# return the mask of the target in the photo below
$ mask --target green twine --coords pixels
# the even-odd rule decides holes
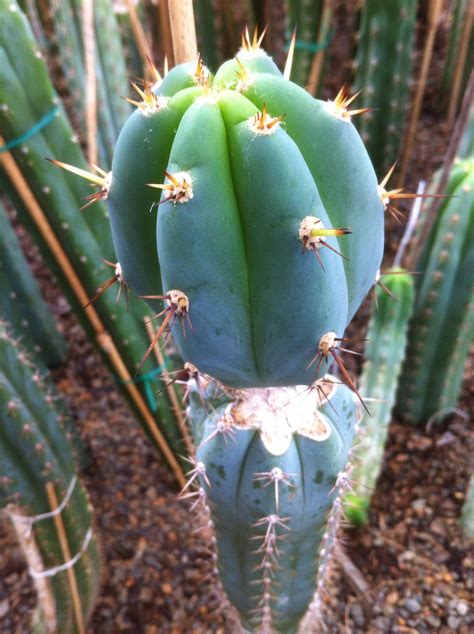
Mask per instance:
[[[327,37],[322,43],[316,42],[309,42],[302,40],[295,40],[295,50],[301,50],[308,51],[314,54],[321,50],[328,48],[333,38],[334,30],[333,30],[328,33]],[[286,51],[289,50],[290,45],[289,41],[290,37],[290,33],[286,33],[288,40],[284,48]]]
[[[0,153],[8,151],[20,145],[25,142],[33,136],[39,132],[50,123],[51,123],[60,109],[60,106],[57,105],[28,130],[26,132],[15,139],[13,139],[0,147]]]
[[[119,383],[123,384],[132,383],[143,383],[144,385],[145,392],[150,408],[153,412],[157,412],[158,406],[154,392],[151,383],[156,377],[160,375],[167,367],[166,362],[164,364],[144,374],[139,375],[128,380],[124,380],[117,377],[114,379]]]

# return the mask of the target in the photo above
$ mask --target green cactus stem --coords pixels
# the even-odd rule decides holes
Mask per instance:
[[[307,83],[312,59],[314,55],[325,43],[317,41],[320,28],[320,23],[324,4],[324,0],[286,0],[289,31],[291,32],[296,28],[297,38],[297,42],[295,50],[292,72],[292,79],[298,84],[304,87]]]
[[[474,163],[472,159],[457,162],[451,172],[446,191],[450,196],[440,206],[435,222],[416,268],[424,273],[417,284],[414,313],[410,324],[408,346],[397,398],[397,408],[409,422],[424,423],[435,413],[456,405],[463,377],[465,360],[474,337],[474,288],[472,282],[472,272],[474,265],[474,247],[472,240],[474,229]]]
[[[352,485],[344,500],[346,515],[353,524],[360,526],[366,522],[371,499],[382,465],[384,450],[396,394],[397,384],[406,347],[408,323],[413,309],[414,297],[414,284],[412,276],[401,269],[391,269],[380,278],[380,282],[374,289],[375,297],[367,335],[367,341],[364,353],[365,360],[360,380],[360,391],[364,398],[370,399],[371,416],[364,414],[359,424],[361,431],[360,445],[357,450],[355,467],[351,475]]]
[[[123,128],[116,149],[107,197],[115,246],[127,282],[139,295],[147,295],[164,320],[160,332],[171,329],[182,357],[210,375],[233,387],[283,386],[312,383],[315,367],[309,367],[322,337],[332,332],[337,342],[372,284],[383,253],[383,206],[372,166],[351,119],[350,100],[342,91],[333,102],[316,101],[302,89],[283,78],[271,59],[253,42],[218,70],[213,80],[198,61],[176,67],[145,98]],[[153,236],[157,214],[156,242]]]
[[[406,118],[412,63],[417,7],[417,0],[395,0],[388,2],[381,0],[367,0],[363,3],[355,64],[354,91],[362,91],[360,98],[362,106],[375,109],[365,117],[357,120],[357,127],[367,147],[368,152],[378,173],[385,173],[397,158]]]
[[[183,439],[171,409],[168,397],[155,387],[162,386],[157,378],[157,365],[149,358],[141,367],[140,375],[134,379],[149,341],[144,324],[145,318],[151,317],[149,310],[143,302],[136,302],[128,309],[125,301],[116,302],[117,294],[112,291],[100,293],[109,284],[122,282],[120,264],[115,258],[106,207],[100,202],[104,188],[99,185],[99,191],[91,195],[91,189],[84,181],[46,161],[45,157],[61,157],[86,172],[89,168],[64,114],[60,108],[56,117],[43,129],[10,150],[26,182],[44,213],[46,223],[66,254],[68,261],[89,298],[96,297],[94,308],[103,325],[103,333],[91,326],[90,311],[84,311],[84,302],[71,287],[71,278],[58,263],[57,256],[23,205],[15,203],[21,221],[33,234],[46,262],[54,271],[62,289],[93,342],[109,364],[121,389],[131,403],[151,438],[156,442],[156,433],[152,431],[130,395],[130,385],[136,388],[151,410],[150,416],[163,431],[175,454],[181,455],[183,451]],[[2,100],[0,111],[0,130],[7,143],[19,138],[31,129],[43,115],[57,105],[58,99],[49,79],[44,61],[36,55],[37,49],[27,21],[13,1],[1,0],[0,5],[0,61],[0,76]],[[125,383],[108,354],[110,336],[130,377]],[[94,206],[85,213],[79,211],[85,196],[88,202],[96,201]],[[95,174],[95,184],[107,181],[107,175],[103,172]],[[14,49],[11,43],[11,31],[16,33]],[[12,182],[7,182],[6,190],[12,191]],[[22,82],[26,78],[30,84],[27,89]]]
[[[10,223],[3,205],[0,204],[0,286],[2,290],[0,294],[0,318],[14,324],[18,332],[21,332],[23,345],[39,361],[50,367],[58,365],[64,361],[67,353],[65,340],[56,327],[52,316],[43,298],[22,251],[17,237]]]
[[[0,322],[0,448],[0,508],[13,524],[38,592],[38,611],[35,617],[35,631],[69,633],[79,632],[91,613],[99,588],[101,573],[101,558],[97,538],[93,530],[92,509],[85,489],[77,479],[73,450],[64,428],[64,415],[57,412],[54,403],[56,396],[52,384],[36,370],[26,355],[9,333],[4,322]],[[36,517],[51,512],[51,487],[55,490],[59,500],[67,499],[59,518],[65,529],[68,550],[71,556],[79,555],[74,565],[67,565],[68,571],[59,569],[56,574],[42,573],[65,564],[64,544],[57,530],[57,520],[54,516]]]
[[[346,467],[355,429],[356,408],[352,392],[344,386],[336,385],[329,376],[319,382],[318,389],[308,393],[306,387],[245,390],[219,398],[218,392],[206,389],[204,397],[214,399],[212,406],[203,407],[203,393],[194,384],[191,389],[189,414],[196,442],[196,456],[190,480],[197,483],[195,490],[190,483],[183,494],[205,503],[204,512],[210,514],[209,525],[215,528],[220,578],[229,600],[236,608],[244,627],[252,631],[295,632],[308,607],[317,608],[319,599],[314,596],[323,583],[331,560],[341,506],[340,490],[346,481]]]

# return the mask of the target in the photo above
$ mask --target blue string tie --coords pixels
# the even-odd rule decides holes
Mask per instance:
[[[52,110],[43,117],[27,131],[18,137],[9,141],[0,147],[0,153],[8,151],[22,144],[38,133],[45,127],[53,121],[60,109],[60,105],[56,105]]]

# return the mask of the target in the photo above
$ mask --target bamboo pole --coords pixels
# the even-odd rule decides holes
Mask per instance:
[[[162,370],[162,374],[165,381],[165,388],[172,405],[173,410],[176,417],[181,434],[189,456],[194,455],[194,447],[189,432],[176,392],[173,388],[171,378],[168,370],[166,367],[165,360],[158,341],[153,349],[157,361]],[[150,342],[154,340],[155,330],[153,325],[149,319],[145,319],[145,325]]]
[[[319,86],[327,48],[322,46],[328,35],[332,17],[332,13],[331,0],[324,0],[320,23],[320,27],[318,32],[317,41],[321,48],[314,54],[312,61],[306,89],[311,95],[316,96]]]
[[[168,6],[174,58],[174,63],[177,64],[194,60],[197,56],[197,45],[192,0],[167,0]]]
[[[148,60],[152,61],[153,57],[151,49],[137,12],[134,0],[127,0],[128,14],[133,37],[139,54],[142,61],[143,71],[146,78],[152,80],[150,64]]]
[[[174,59],[172,39],[170,25],[170,19],[167,0],[160,0],[159,5],[159,10],[160,30],[163,50],[165,58],[168,60],[170,67],[173,67],[175,63]]]
[[[428,8],[428,31],[423,52],[422,62],[417,84],[417,88],[410,119],[406,142],[402,159],[398,183],[398,187],[402,187],[405,181],[415,139],[416,129],[420,114],[422,102],[426,86],[436,33],[439,25],[442,11],[442,0],[432,0]]]
[[[77,627],[79,634],[84,634],[85,630],[84,622],[78,586],[73,566],[67,568],[68,581],[70,586],[73,609]],[[53,518],[63,558],[65,563],[70,561],[72,557],[70,549],[64,524],[60,513],[56,513]],[[51,512],[58,509],[59,503],[53,482],[47,482],[45,486]]]
[[[132,400],[181,486],[186,483],[182,469],[175,457],[142,396],[135,384],[112,339],[105,329],[99,316],[95,309],[89,302],[89,297],[66,254],[61,244],[51,228],[47,219],[10,152],[0,152],[0,162],[28,211],[41,235],[55,258],[77,299],[82,306],[88,305],[84,312],[96,334],[97,341],[108,357],[115,371],[124,384]],[[0,135],[0,148],[5,142]]]
[[[44,564],[34,533],[30,526],[23,521],[21,516],[26,516],[23,510],[19,507],[10,504],[6,509],[8,517],[11,521],[24,556],[30,570],[39,571],[44,571]],[[38,604],[43,616],[44,634],[57,634],[58,629],[56,609],[56,605],[50,581],[47,577],[35,576],[33,582],[37,596]]]
[[[94,165],[98,163],[97,136],[97,90],[95,60],[95,42],[94,19],[94,9],[92,0],[84,0],[82,7],[83,33],[83,42],[85,62],[86,84],[85,90],[86,94],[86,116],[87,156],[89,163]]]
[[[469,0],[465,17],[459,50],[455,65],[456,69],[451,88],[451,95],[448,108],[447,121],[448,128],[452,127],[456,114],[466,60],[469,48],[469,42],[471,37],[474,18],[474,0]]]

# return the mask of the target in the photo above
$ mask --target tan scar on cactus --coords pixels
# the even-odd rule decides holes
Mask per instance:
[[[303,246],[303,253],[305,250],[314,251],[317,258],[323,270],[325,270],[318,250],[323,246],[327,248],[346,260],[348,259],[341,253],[335,249],[322,238],[324,237],[344,235],[352,233],[350,229],[346,228],[329,229],[324,227],[323,222],[318,218],[314,216],[306,216],[301,222],[299,228],[299,238]]]
[[[226,423],[237,429],[256,429],[260,431],[261,439],[267,450],[274,455],[281,455],[286,452],[291,442],[294,432],[316,441],[322,441],[327,439],[331,432],[330,428],[324,416],[318,412],[317,408],[319,400],[315,393],[308,395],[307,386],[296,386],[281,388],[256,388],[238,392],[236,402],[231,405],[225,415]]]
[[[175,205],[178,203],[182,204],[188,201],[194,197],[193,188],[193,180],[190,174],[186,172],[178,172],[174,174],[164,171],[166,178],[171,182],[162,184],[148,184],[149,187],[160,189],[164,191],[164,199],[159,204],[169,201]]]

